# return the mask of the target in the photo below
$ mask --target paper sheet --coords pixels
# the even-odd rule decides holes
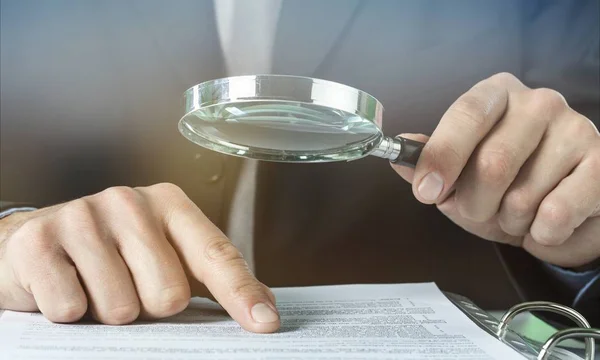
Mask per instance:
[[[162,321],[121,326],[110,326],[98,324],[52,324],[39,314],[21,313],[6,311],[0,316],[0,359],[170,359],[358,359],[456,359],[507,360],[524,358],[512,349],[498,341],[475,325],[441,293],[435,284],[401,284],[395,285],[351,285],[274,289],[282,320],[281,330],[273,334],[253,334],[245,331],[228,317],[219,306],[205,299],[193,299],[188,309],[178,315]]]

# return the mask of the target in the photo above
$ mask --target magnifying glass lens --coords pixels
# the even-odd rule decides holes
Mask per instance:
[[[261,160],[287,162],[321,162],[354,160],[370,155],[388,159],[392,162],[414,167],[424,144],[398,137],[392,138],[385,136],[381,129],[383,106],[374,97],[363,91],[341,84],[320,79],[282,75],[247,75],[213,80],[193,86],[184,93],[185,114],[178,123],[179,131],[189,140],[203,147],[227,154]]]
[[[268,160],[305,162],[347,160],[358,158],[366,155],[381,138],[381,131],[376,124],[359,116],[342,110],[310,103],[282,100],[260,100],[238,101],[226,102],[198,108],[185,115],[179,125],[181,132],[189,139],[198,144],[224,153]]]

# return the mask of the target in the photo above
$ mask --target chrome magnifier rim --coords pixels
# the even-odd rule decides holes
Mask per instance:
[[[198,145],[224,154],[260,160],[283,162],[312,162],[351,161],[371,155],[387,158],[393,162],[398,159],[402,151],[402,141],[383,136],[382,123],[383,106],[375,97],[364,91],[339,83],[322,79],[291,75],[268,74],[266,75],[249,75],[235,76],[211,80],[194,85],[184,92],[184,114],[179,120],[178,129],[184,137]],[[329,110],[339,111],[357,117],[373,125],[373,134],[360,141],[348,144],[338,148],[334,147],[323,150],[292,150],[272,149],[227,141],[202,134],[195,130],[188,120],[198,112],[214,107],[243,102],[266,102],[305,104]]]

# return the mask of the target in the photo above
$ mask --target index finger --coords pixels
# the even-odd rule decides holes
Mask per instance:
[[[478,83],[456,100],[448,109],[442,117],[438,125],[423,149],[415,170],[413,181],[413,192],[417,199],[424,203],[436,203],[439,199],[443,199],[448,191],[452,188],[472,154],[480,142],[491,130],[506,110],[510,91],[514,91],[526,88],[520,81],[510,74],[498,74]]]
[[[162,184],[151,187],[150,192],[155,194],[148,199],[163,220],[168,238],[177,252],[184,267],[199,281],[204,283],[220,304],[244,329],[254,332],[273,332],[280,327],[280,319],[275,307],[275,299],[270,290],[255,278],[238,250],[227,238],[180,189],[173,185]]]

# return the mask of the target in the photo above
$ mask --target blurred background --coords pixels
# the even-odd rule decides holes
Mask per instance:
[[[165,181],[177,184],[224,231],[230,227],[232,208],[246,162],[204,150],[184,139],[177,131],[183,91],[195,84],[218,77],[264,72],[311,76],[336,81],[365,90],[384,103],[384,130],[389,136],[405,132],[430,134],[449,105],[477,82],[499,72],[510,71],[532,87],[551,87],[563,93],[572,106],[598,124],[600,111],[598,1],[445,1],[437,0],[409,1],[252,1],[231,10],[235,1],[220,1],[229,12],[225,22],[212,1],[92,0],[0,1],[0,200],[30,203],[40,207],[91,194],[115,185],[142,186]],[[494,246],[464,232],[431,207],[420,205],[409,188],[382,159],[368,158],[349,163],[302,165],[259,163],[250,176],[254,201],[240,216],[253,224],[241,233],[256,239],[251,256],[259,278],[271,286],[364,282],[436,281],[441,288],[466,295],[486,309],[503,309],[523,299],[525,290],[516,288]],[[222,31],[232,24],[253,20],[262,15],[271,23],[243,33]],[[539,270],[520,272],[544,289]],[[267,55],[254,50],[260,36],[267,41]],[[543,297],[561,293],[560,285],[534,294]]]

